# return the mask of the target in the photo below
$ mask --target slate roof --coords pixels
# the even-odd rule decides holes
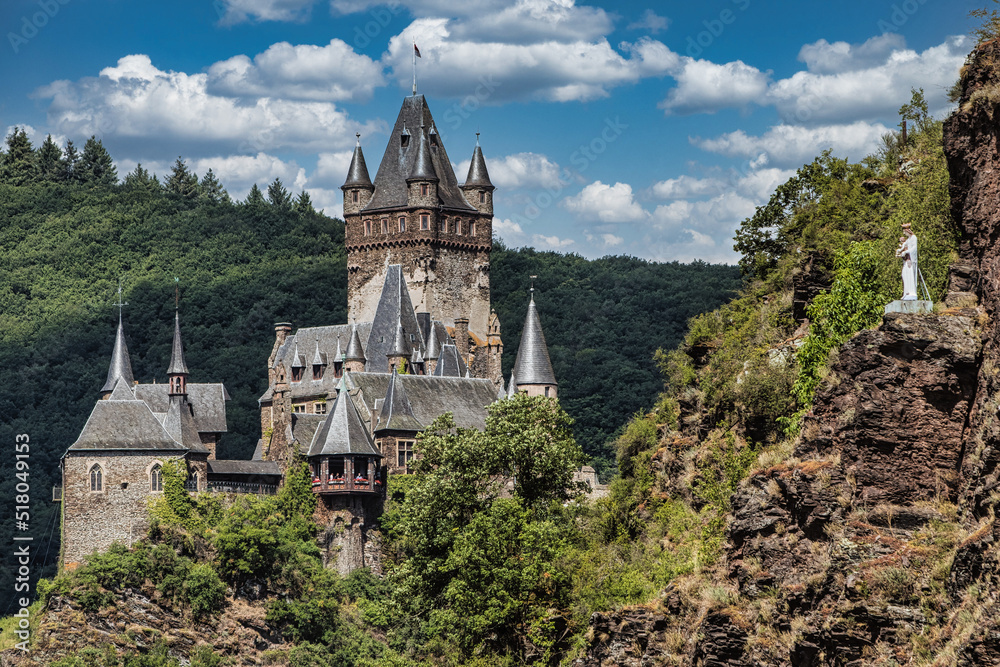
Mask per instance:
[[[187,388],[188,401],[193,407],[193,414],[195,426],[198,432],[213,432],[218,433],[227,432],[226,402],[230,397],[223,383],[188,383]],[[146,402],[153,413],[163,414],[168,411],[169,403],[168,384],[139,384],[134,387],[135,398]]]
[[[528,308],[513,372],[516,376],[518,386],[525,385],[557,385],[539,318],[532,294]]]
[[[397,327],[401,326],[411,346],[423,346],[422,337],[406,283],[400,265],[390,265],[387,269],[383,287],[371,326],[365,350],[367,360],[365,368],[366,372],[389,372],[387,355],[393,346],[397,333]]]
[[[458,353],[456,345],[451,344],[446,344],[441,347],[441,353],[434,370],[433,375],[439,377],[463,377],[467,375],[468,370],[464,361]]]
[[[387,356],[398,357],[409,357],[413,352],[413,347],[419,352],[419,344],[412,347],[411,347],[401,323],[400,322],[397,326],[393,341],[393,344]]]
[[[344,361],[365,361],[366,357],[360,339],[360,335],[356,326],[352,326],[352,329],[345,355]],[[340,350],[340,342],[338,337],[337,349]]]
[[[146,403],[140,400],[108,400],[97,401],[80,435],[67,451],[107,450],[128,450],[171,451],[182,453],[188,450],[170,436],[150,410]]]
[[[375,448],[374,443],[358,412],[348,391],[341,391],[332,410],[316,432],[309,447],[308,456],[319,456],[353,454],[372,455],[382,457],[381,453]]]
[[[485,429],[486,407],[496,401],[496,389],[489,379],[469,379],[458,377],[439,377],[420,375],[397,375],[397,380],[404,391],[414,417],[420,424],[429,425],[436,417],[452,411],[457,427]],[[345,376],[348,387],[360,389],[357,400],[371,406],[378,400],[383,399],[388,392],[391,375],[383,373],[350,373]]]
[[[410,431],[420,431],[425,427],[414,417],[411,406],[402,383],[399,379],[399,375],[393,369],[385,397],[380,410],[375,432],[383,430]]]
[[[408,175],[407,181],[432,181],[436,182],[440,180],[437,175],[431,157],[431,149],[428,138],[427,132],[425,127],[420,127],[419,143],[416,158]]]
[[[277,463],[272,461],[254,460],[214,460],[210,459],[208,462],[208,472],[211,476],[213,474],[238,475],[254,475],[281,476],[281,470]]]
[[[172,347],[172,353],[170,365],[167,371],[168,375],[182,374],[186,375],[189,374],[188,368],[185,361],[180,329],[179,322],[179,312],[175,310],[175,326]]]
[[[162,426],[172,438],[194,453],[207,454],[209,450],[202,444],[193,416],[191,406],[184,396],[175,395],[169,397],[168,408],[162,422]]]
[[[291,429],[293,437],[299,444],[299,448],[303,456],[307,454],[316,432],[325,419],[326,415],[322,415],[307,413],[293,413],[291,417]]]
[[[481,148],[479,144],[477,135],[477,141],[467,177],[464,186],[473,186],[490,189],[495,189],[490,179]]]
[[[423,94],[405,97],[374,181],[375,189],[371,201],[361,210],[368,212],[382,209],[406,207],[408,203],[406,179],[414,173],[423,137],[413,140],[414,133],[420,133],[421,125],[431,132],[435,128],[434,121]],[[448,208],[471,212],[476,210],[468,203],[460,189],[449,158],[442,143],[438,141],[436,146],[430,145],[428,149],[433,170],[439,180],[438,195],[441,206]],[[411,136],[406,146],[401,145],[404,131]]]
[[[106,381],[101,390],[102,392],[111,391],[114,389],[117,379],[121,378],[130,386],[134,384],[134,379],[129,354],[124,337],[122,320],[120,314],[113,351]]]
[[[337,348],[347,349],[347,359],[352,360],[352,351],[350,345],[352,338],[352,324],[301,328],[293,335],[288,336],[277,352],[274,364],[276,368],[280,365],[285,368],[287,378],[291,378],[292,357],[297,339],[314,346],[318,343],[319,348],[326,356],[328,360],[335,352]],[[290,394],[293,400],[315,396],[330,396],[335,392],[339,382],[331,368],[328,367],[321,380],[314,380],[311,372],[304,373],[301,382],[288,382]],[[371,329],[371,323],[361,323],[356,326],[359,339],[357,347],[361,350],[360,337],[366,336]],[[270,386],[258,400],[264,402],[273,400],[273,390]]]
[[[360,142],[360,137],[358,137],[357,144],[353,154],[347,178],[341,189],[353,187],[371,187],[372,184],[363,154]]]

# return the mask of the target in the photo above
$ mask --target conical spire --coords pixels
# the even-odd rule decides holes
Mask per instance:
[[[308,456],[351,454],[361,454],[382,457],[376,448],[366,427],[342,379],[336,400],[331,412],[316,431],[308,451]]]
[[[414,416],[411,405],[405,393],[402,382],[394,369],[393,369],[376,428],[376,431],[387,430],[410,431],[421,431],[424,427]]]
[[[326,363],[320,350],[319,342],[317,336],[315,348],[314,355],[312,359],[312,365],[317,366],[325,365]],[[338,341],[338,347],[339,345],[339,339]]]
[[[412,351],[401,322],[398,322],[396,330],[393,345],[389,352],[387,353],[386,357],[409,357]]]
[[[352,332],[349,344],[346,353],[346,361],[366,361],[365,352],[364,354],[356,326],[352,326]]]
[[[337,345],[334,360],[335,363],[341,363],[344,359],[344,354],[342,351],[339,334],[337,337]]]
[[[476,187],[493,189],[494,187],[490,179],[488,172],[479,142],[477,132],[477,141],[467,177],[464,187],[476,186]]]
[[[360,142],[360,134],[357,134],[358,140],[351,162],[347,179],[342,187],[343,189],[354,187],[373,187],[366,164]]]
[[[515,363],[514,371],[519,385],[557,385],[537,310],[534,302],[532,293],[528,308],[518,352]]]
[[[179,311],[175,310],[175,327],[172,346],[172,352],[171,361],[167,371],[167,375],[188,375],[189,373],[185,360],[180,328],[179,323]]]
[[[420,135],[420,141],[417,156],[411,172],[406,181],[438,181],[439,179],[435,171],[431,156],[431,150],[429,144],[428,137],[425,129],[422,125]]]
[[[440,344],[437,335],[437,327],[433,321],[430,327],[430,332],[427,347],[426,359],[431,360],[437,360],[440,356]]]
[[[116,382],[120,377],[130,388],[134,383],[134,379],[128,350],[126,344],[123,329],[122,319],[120,314],[114,347],[106,381],[101,391],[110,392],[114,390]]]
[[[304,367],[305,365],[304,360],[298,350],[297,342],[296,340],[293,350],[292,360],[291,367],[296,368]]]
[[[512,371],[508,385],[507,398],[513,397],[517,392],[517,382],[515,373]]]

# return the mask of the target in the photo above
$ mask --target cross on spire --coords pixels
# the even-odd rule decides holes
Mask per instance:
[[[124,302],[122,299],[123,291],[123,280],[120,276],[118,283],[117,292],[117,301],[111,305],[119,307],[119,318],[121,321],[122,315],[122,308],[127,305],[129,305],[128,302]]]
[[[179,310],[179,278],[175,276],[175,310]]]

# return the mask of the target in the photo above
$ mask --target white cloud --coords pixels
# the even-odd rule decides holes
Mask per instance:
[[[627,58],[613,48],[604,37],[590,41],[564,41],[550,40],[531,43],[507,43],[499,41],[477,41],[456,34],[454,20],[443,18],[417,19],[400,34],[391,38],[383,61],[401,87],[408,88],[411,80],[412,40],[416,40],[423,56],[418,63],[418,85],[438,95],[462,98],[472,108],[517,99],[541,99],[551,101],[582,101],[606,97],[610,88],[659,72],[672,54],[666,47],[647,39],[634,45],[626,44]]]
[[[894,117],[900,105],[909,101],[911,88],[923,88],[932,112],[939,115],[949,106],[945,95],[955,80],[968,50],[966,38],[958,35],[920,53],[902,47],[899,40],[874,38],[863,45],[830,44],[819,42],[803,47],[804,55],[800,56],[810,68],[774,83],[768,93],[768,99],[786,122],[815,123]],[[870,65],[880,57],[878,64]]]
[[[304,189],[307,182],[305,170],[294,161],[286,161],[264,152],[256,155],[236,155],[205,157],[185,160],[188,169],[201,179],[210,168],[234,200],[240,200],[245,198],[253,184],[257,184],[266,194],[266,187],[278,177],[286,188],[294,195]],[[162,183],[172,170],[175,159],[142,161],[143,168],[158,176]],[[134,169],[137,163],[135,160],[126,158],[117,161],[118,171],[121,178]]]
[[[626,29],[647,30],[654,34],[667,29],[669,22],[668,18],[657,15],[653,9],[646,9],[638,21],[630,23]]]
[[[637,222],[646,218],[649,214],[634,199],[631,185],[619,182],[612,185],[605,184],[600,181],[595,181],[582,189],[578,194],[567,197],[562,201],[563,206],[583,219],[609,223]]]
[[[381,123],[371,122],[362,125],[349,119],[346,113],[330,103],[292,101],[264,97],[250,103],[241,103],[232,98],[212,95],[207,90],[208,75],[158,70],[147,55],[138,54],[122,57],[116,66],[105,68],[98,77],[89,77],[76,81],[57,81],[36,91],[36,98],[49,99],[48,120],[54,129],[70,136],[94,135],[115,137],[119,144],[138,140],[146,151],[159,149],[160,157],[172,155],[210,155],[229,152],[254,153],[284,149],[313,149],[317,145],[332,148],[351,146],[357,129],[366,134],[381,129]]]
[[[658,106],[668,113],[686,114],[699,113],[712,113],[720,109],[730,107],[745,107],[752,103],[760,104],[765,100],[768,88],[769,74],[738,60],[720,65],[706,60],[696,60],[685,56],[682,60],[681,70],[672,73],[678,84]]]
[[[492,226],[493,232],[502,239],[504,243],[511,247],[518,247],[523,244],[527,237],[519,223],[506,219],[493,218]]]
[[[319,211],[323,212],[330,217],[343,219],[343,210],[342,191],[338,188],[330,189],[311,187],[304,188],[309,194],[314,208]]]
[[[726,187],[725,181],[718,177],[698,178],[687,175],[682,175],[676,178],[669,179],[655,183],[651,189],[654,196],[665,199],[682,199],[715,195],[720,194]]]
[[[561,238],[557,236],[548,236],[540,234],[534,234],[532,237],[532,245],[539,250],[553,250],[560,251],[575,244],[575,241],[571,239]]]
[[[600,233],[595,236],[589,232],[585,232],[585,237],[588,242],[593,243],[598,243],[605,248],[610,248],[618,246],[624,243],[624,238],[610,233]]]
[[[333,39],[327,46],[305,45],[292,45],[287,42],[276,43],[252,59],[242,54],[213,64],[208,71],[207,93],[214,95],[241,97],[279,97],[315,100],[365,100],[371,97],[374,88],[384,85],[381,66],[365,55],[356,53],[349,45],[338,39]]]
[[[339,193],[339,188],[346,180],[353,154],[351,150],[328,153],[319,153],[317,161],[317,165],[309,180],[310,185],[336,188]]]
[[[761,136],[747,135],[742,129],[710,139],[692,138],[692,143],[702,149],[727,156],[751,159],[760,157],[761,153],[766,154],[769,164],[786,167],[797,166],[811,161],[824,150],[831,149],[836,156],[857,160],[877,150],[882,135],[891,130],[880,123],[871,124],[859,121],[850,124],[807,127],[783,124],[771,128]]]
[[[218,0],[217,6],[220,10],[220,24],[225,25],[231,25],[251,20],[260,21],[266,21],[299,22],[307,20],[310,16],[312,7],[316,0]]]
[[[499,188],[505,189],[524,188],[561,188],[564,184],[560,179],[560,166],[544,155],[531,152],[523,152],[497,158],[486,157],[487,167],[492,183]],[[456,175],[462,180],[467,173],[472,160],[465,160],[456,165]]]

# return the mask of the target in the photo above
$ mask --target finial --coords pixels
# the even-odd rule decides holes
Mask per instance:
[[[122,310],[123,306],[129,305],[128,302],[122,302],[123,282],[122,278],[119,278],[117,292],[118,297],[117,302],[112,304],[113,305],[119,307],[119,318],[121,322],[122,316]]]
[[[179,278],[175,276],[175,310],[179,310]]]
[[[476,139],[477,137],[476,143],[477,147],[480,143],[479,139],[480,135],[480,132],[478,131],[474,134],[476,134]]]
[[[537,275],[530,275],[531,283],[530,291],[532,294],[535,290],[534,289],[534,280],[537,279]]]
[[[356,132],[357,144],[357,146],[360,146],[360,132]]]

